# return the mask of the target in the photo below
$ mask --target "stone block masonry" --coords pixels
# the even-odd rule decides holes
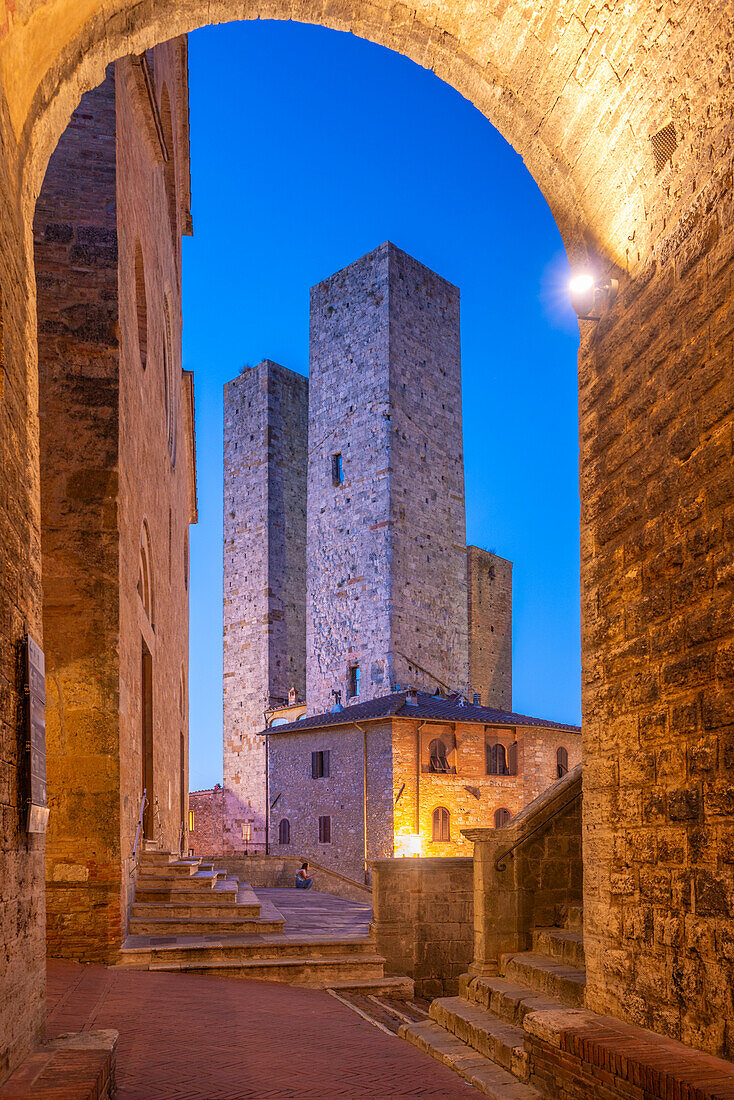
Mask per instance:
[[[467,546],[468,641],[469,649],[469,694],[479,694],[481,703],[485,706],[512,711],[512,562],[474,546]]]
[[[465,526],[460,373],[459,290],[388,242],[311,289],[308,499],[307,701],[309,714],[324,712],[333,701],[332,691],[340,691],[345,702],[357,694],[367,700],[387,693],[395,682],[447,690],[466,689],[468,675]]]
[[[268,360],[242,373],[224,387],[224,784],[229,794],[223,834],[224,851],[236,852],[266,846],[266,768],[264,739],[260,734],[266,724],[266,710],[287,702],[290,689],[295,688],[298,699],[305,694],[306,496],[308,379]]]
[[[140,63],[124,60],[109,69],[104,83],[84,97],[51,159],[35,214],[35,249],[39,327],[41,542],[43,569],[43,636],[47,674],[47,766],[50,812],[46,852],[46,938],[50,955],[112,962],[124,935],[132,880],[130,861],[144,786],[147,790],[146,836],[176,850],[187,798],[188,528],[196,513],[190,389],[180,366],[180,233],[188,198],[186,42],[180,38],[152,51],[153,89],[168,144],[170,170],[164,167],[160,143],[147,140],[153,105],[141,82]]]

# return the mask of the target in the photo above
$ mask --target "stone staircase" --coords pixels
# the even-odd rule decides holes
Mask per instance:
[[[121,949],[117,965],[135,969],[175,971],[269,981],[403,997],[413,996],[412,979],[384,976],[384,958],[377,954],[373,936],[329,933],[328,927],[318,934],[288,933],[284,915],[267,899],[259,897],[248,884],[200,859],[181,859],[167,852],[143,851],[129,924],[129,933]]]
[[[529,1060],[525,1048],[524,1018],[531,1012],[583,1008],[586,980],[584,965],[581,906],[571,906],[568,911],[564,927],[536,929],[532,935],[532,950],[500,956],[498,976],[462,977],[459,996],[439,998],[430,1004],[429,1020],[405,1025],[399,1030],[399,1035],[449,1066],[486,1095],[498,1100],[540,1100],[541,1095],[529,1082]]]

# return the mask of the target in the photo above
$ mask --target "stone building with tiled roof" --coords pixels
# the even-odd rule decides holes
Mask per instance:
[[[314,860],[361,881],[368,873],[370,860],[417,853],[428,856],[471,855],[471,846],[462,835],[463,829],[504,823],[581,759],[581,728],[468,703],[459,695],[443,697],[413,692],[396,692],[379,698],[272,727],[264,731],[268,763],[269,849],[272,854],[293,854]]]

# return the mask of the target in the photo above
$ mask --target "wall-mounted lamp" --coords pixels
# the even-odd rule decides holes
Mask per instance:
[[[580,320],[599,320],[604,312],[609,309],[617,296],[619,285],[618,280],[614,278],[599,278],[589,273],[584,273],[576,276],[572,279],[569,286],[572,305]]]

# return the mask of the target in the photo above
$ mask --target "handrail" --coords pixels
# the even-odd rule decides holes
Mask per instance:
[[[514,851],[520,847],[536,833],[544,827],[566,808],[582,795],[582,789],[579,790],[531,830],[522,836],[509,848],[498,856],[494,865],[496,871],[504,871],[506,867],[505,859]]]
[[[132,856],[133,865],[136,859],[138,843],[143,822],[143,816],[147,801],[147,787],[143,792],[142,796],[138,822]]]

